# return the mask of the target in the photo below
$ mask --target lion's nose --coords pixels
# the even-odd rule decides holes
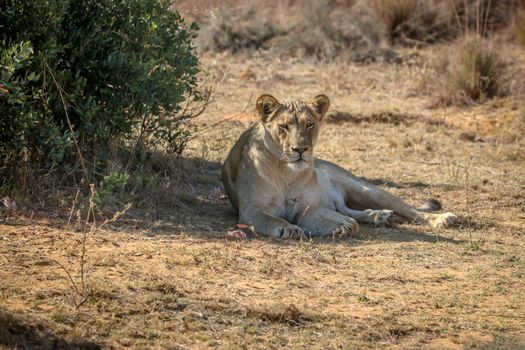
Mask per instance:
[[[308,147],[303,147],[301,148],[292,148],[292,150],[297,152],[301,155],[308,150]]]

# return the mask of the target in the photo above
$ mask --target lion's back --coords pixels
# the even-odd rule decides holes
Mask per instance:
[[[238,200],[237,178],[241,161],[244,154],[243,150],[249,142],[252,132],[253,126],[243,132],[230,151],[222,167],[222,179],[225,190],[232,205],[237,210],[239,209]]]

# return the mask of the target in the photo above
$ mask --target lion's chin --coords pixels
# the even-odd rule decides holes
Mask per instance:
[[[310,163],[304,160],[298,160],[296,161],[287,163],[287,167],[291,170],[295,172],[299,172],[307,169],[310,167]]]

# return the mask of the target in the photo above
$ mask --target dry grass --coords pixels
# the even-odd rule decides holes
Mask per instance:
[[[347,60],[362,62],[373,61],[382,55],[382,51],[380,47],[381,37],[381,28],[376,22],[369,7],[363,2],[344,2],[338,3],[325,0],[311,0],[300,9],[295,24],[287,37],[282,40],[280,44],[282,52],[288,52],[300,57],[314,57],[322,61]]]
[[[460,34],[465,34],[474,32],[481,36],[489,37],[499,30],[508,27],[512,22],[516,9],[522,0],[504,0],[500,1],[486,0],[454,0],[450,2],[453,9],[454,14]]]
[[[230,72],[217,92],[215,103],[198,121],[204,131],[191,141],[184,161],[176,164],[153,153],[149,163],[164,181],[178,171],[184,192],[168,201],[171,189],[155,194],[160,200],[130,211],[119,221],[94,232],[85,242],[90,286],[90,296],[78,309],[64,270],[49,261],[50,257],[65,266],[77,266],[82,253],[83,234],[67,227],[68,207],[33,213],[23,209],[0,212],[0,346],[110,348],[343,348],[442,349],[483,348],[520,349],[525,345],[525,219],[524,138],[515,132],[522,112],[512,97],[496,97],[487,103],[468,107],[426,109],[428,95],[420,89],[419,81],[433,72],[428,63],[439,54],[439,49],[428,48],[417,52],[417,60],[397,65],[374,63],[365,66],[334,63],[307,63],[294,58],[280,59],[262,53],[255,58],[207,53],[202,60],[209,73]],[[243,240],[230,240],[225,231],[238,220],[220,190],[220,164],[240,133],[255,120],[251,112],[240,113],[257,95],[268,91],[280,98],[291,96],[305,99],[322,91],[332,97],[332,116],[324,126],[316,153],[416,204],[430,197],[438,197],[447,209],[466,218],[462,226],[444,230],[398,222],[388,229],[363,226],[360,235],[349,240],[277,241],[260,237]],[[516,52],[508,58],[525,65],[523,53]],[[402,57],[412,57],[416,52],[401,49]],[[249,80],[244,77],[246,69],[256,72]],[[80,277],[74,268],[72,278]]]
[[[313,0],[308,2],[300,10],[299,19],[293,34],[290,39],[283,44],[289,46],[291,51],[296,53],[299,51],[303,55],[314,56],[322,60],[333,60],[340,52],[343,45],[340,38],[341,34],[330,18],[330,14],[333,10],[333,6],[326,0]]]
[[[521,45],[525,46],[525,4],[517,8],[517,10],[515,16],[513,28],[514,34],[516,38],[516,39]]]
[[[484,37],[491,37],[499,30],[510,26],[519,1],[515,0],[492,1],[488,0],[408,0],[396,1],[392,0],[356,1],[312,0],[298,2],[284,1],[257,2],[249,0],[232,0],[221,2],[200,0],[196,2],[184,1],[175,6],[191,17],[199,21],[203,27],[197,44],[201,50],[218,52],[227,51],[233,52],[259,49],[272,50],[286,56],[291,54],[303,58],[313,57],[322,61],[347,60],[366,62],[381,60],[385,50],[382,43],[385,39],[391,43],[412,46],[419,46],[440,42],[450,41],[466,33],[475,33]],[[211,9],[205,7],[203,3],[208,4]]]
[[[417,45],[447,41],[451,40],[465,34],[475,33],[480,36],[489,37],[499,30],[510,26],[519,1],[511,0],[498,1],[484,0],[462,0],[440,1],[406,0],[401,1],[381,0],[374,0],[371,4],[378,19],[383,23],[387,37],[391,42],[412,45]]]
[[[338,58],[362,61],[373,59],[381,54],[378,46],[381,39],[381,29],[377,24],[368,5],[363,1],[345,1],[309,0],[301,3],[283,2],[262,3],[251,1],[231,1],[211,9],[208,17],[200,18],[202,29],[197,44],[202,51],[224,52],[251,51],[255,49],[270,49],[283,56],[313,57],[323,61],[331,61]],[[181,7],[185,9],[184,2]]]
[[[260,15],[253,3],[247,3],[237,8],[220,7],[215,11],[211,12],[210,19],[208,23],[200,33],[197,43],[201,50],[208,51],[229,51],[233,53],[243,50],[251,50],[263,48],[269,40],[279,35],[283,31],[278,24],[268,20],[268,18]]]

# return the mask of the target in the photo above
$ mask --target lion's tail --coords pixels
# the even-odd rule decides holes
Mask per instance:
[[[442,209],[442,206],[440,202],[436,199],[429,199],[428,201],[424,203],[421,207],[415,209],[421,212],[432,212],[437,211]]]

